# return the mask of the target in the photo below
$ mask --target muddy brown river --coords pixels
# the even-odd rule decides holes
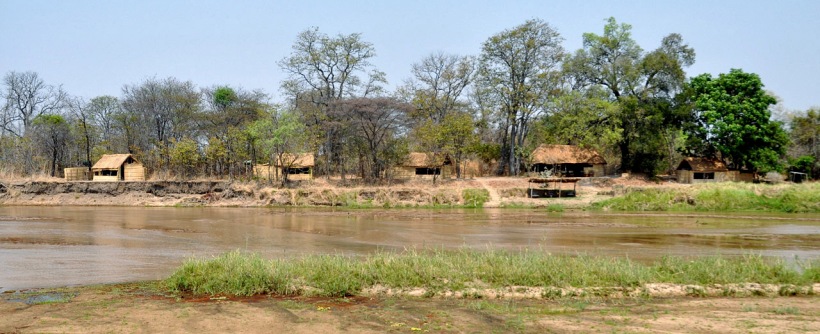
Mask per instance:
[[[166,277],[185,259],[191,256],[209,256],[236,249],[258,252],[269,258],[293,257],[305,254],[337,254],[360,255],[382,250],[399,251],[408,248],[497,248],[567,254],[590,254],[626,257],[640,261],[650,261],[664,255],[694,256],[718,254],[732,256],[754,253],[788,260],[820,258],[820,215],[793,215],[730,213],[711,214],[697,213],[650,214],[570,212],[551,213],[535,210],[488,209],[440,210],[393,209],[389,210],[352,210],[257,208],[154,208],[132,207],[0,207],[0,291],[42,287],[65,286],[161,279]]]

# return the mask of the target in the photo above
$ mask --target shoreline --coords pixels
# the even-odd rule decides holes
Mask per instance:
[[[527,196],[528,178],[496,177],[458,180],[441,180],[434,184],[427,180],[413,180],[387,185],[371,185],[343,184],[338,180],[320,179],[296,183],[290,187],[275,187],[267,183],[213,180],[104,182],[82,181],[38,181],[0,182],[0,206],[118,206],[175,207],[335,207],[349,209],[388,208],[504,208],[543,209],[552,212],[591,210],[611,212],[751,212],[820,213],[820,182],[798,184],[784,183],[775,185],[728,182],[724,183],[684,184],[668,181],[655,183],[640,179],[618,178],[588,178],[579,183],[576,197],[558,198],[531,198]]]

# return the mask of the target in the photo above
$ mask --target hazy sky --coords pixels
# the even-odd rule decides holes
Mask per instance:
[[[307,0],[273,1],[138,0],[122,1],[0,0],[0,72],[4,75],[10,71],[35,71],[49,84],[62,84],[67,93],[88,98],[100,95],[120,96],[123,84],[138,84],[149,77],[187,79],[201,87],[226,84],[251,90],[259,88],[277,97],[284,75],[276,63],[288,55],[297,34],[313,25],[329,35],[361,33],[362,39],[373,44],[377,54],[372,64],[386,73],[391,89],[409,77],[411,64],[434,52],[464,55],[478,55],[483,42],[492,35],[534,18],[541,18],[558,30],[568,51],[580,49],[583,32],[602,33],[606,18],[613,16],[620,22],[632,24],[634,38],[645,51],[655,49],[666,34],[678,32],[697,53],[696,64],[686,70],[689,76],[705,73],[719,74],[737,68],[760,75],[766,88],[781,98],[786,108],[801,110],[820,104],[820,1],[727,1],[715,0],[661,1],[570,1],[413,1],[311,1]]]

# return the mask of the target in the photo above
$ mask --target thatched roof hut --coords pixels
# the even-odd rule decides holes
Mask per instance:
[[[108,154],[102,156],[92,167],[93,181],[145,181],[145,171],[143,166],[130,154]]]
[[[392,177],[401,179],[404,178],[423,177],[421,178],[436,176],[449,177],[453,172],[452,168],[441,168],[444,166],[452,166],[449,156],[432,153],[416,152],[410,152],[402,162],[391,170]]]
[[[276,162],[275,161],[275,166],[295,167],[299,168],[308,167],[315,167],[315,161],[313,152],[307,152],[309,153],[293,154],[287,153],[282,155],[281,162],[278,158]]]
[[[600,176],[605,174],[606,160],[595,150],[591,148],[584,148],[573,145],[552,145],[542,144],[532,152],[531,159],[534,171],[539,173],[547,169],[552,169],[566,176],[592,176],[596,175]]]
[[[741,177],[738,171],[729,170],[723,161],[713,158],[687,157],[680,162],[677,169],[677,178],[679,183],[695,183],[714,182],[737,181]]]
[[[307,180],[312,179],[312,174],[315,161],[313,151],[306,153],[299,153],[295,154],[289,153],[283,154],[281,160],[277,158],[272,167],[270,164],[258,164],[254,166],[254,175],[259,178],[266,179],[280,179],[284,174],[287,169],[289,180]]]
[[[681,161],[677,169],[678,170],[684,170],[700,172],[719,172],[728,171],[728,169],[724,162],[718,159],[709,158],[691,157],[687,157]]]

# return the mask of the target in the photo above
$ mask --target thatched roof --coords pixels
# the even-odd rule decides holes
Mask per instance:
[[[92,167],[92,169],[117,169],[121,166],[126,163],[136,163],[136,161],[131,154],[108,154],[102,156],[100,160],[95,163]]]
[[[699,172],[709,172],[724,171],[728,171],[728,169],[722,161],[718,159],[706,158],[692,157],[688,157],[682,160],[677,169],[678,170],[689,170]]]
[[[444,165],[449,165],[451,162],[449,157],[440,155],[441,154],[418,152],[410,152],[401,165],[405,167],[434,167]],[[431,158],[437,158],[442,157],[444,158],[438,163],[434,163],[436,159]]]
[[[303,153],[295,154],[287,153],[283,154],[281,161],[277,160],[274,164],[274,166],[281,167],[297,168],[310,167],[314,167],[315,165],[314,155],[312,151],[307,153]],[[266,163],[264,164],[260,164],[257,166],[266,166],[270,165]]]
[[[583,148],[572,145],[552,145],[542,144],[532,152],[532,163],[537,164],[606,164],[605,159],[598,154],[598,152],[590,148]]]

